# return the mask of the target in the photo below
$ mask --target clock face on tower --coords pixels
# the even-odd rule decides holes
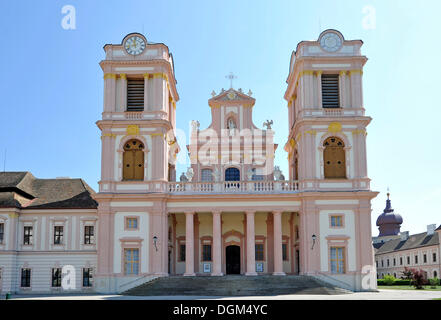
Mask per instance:
[[[146,45],[144,40],[140,37],[135,35],[130,37],[125,41],[124,47],[129,54],[133,55],[137,55],[141,54],[144,50]]]
[[[335,52],[339,50],[341,48],[342,44],[342,40],[339,35],[333,32],[328,32],[323,35],[320,39],[320,44],[323,49],[328,52]]]

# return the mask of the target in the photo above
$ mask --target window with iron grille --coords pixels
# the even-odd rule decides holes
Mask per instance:
[[[127,79],[127,111],[143,111],[144,109],[144,79]]]
[[[202,169],[201,172],[201,181],[205,182],[212,181],[213,181],[212,169]]]
[[[323,108],[340,108],[339,91],[339,76],[334,74],[324,74],[321,76],[322,92],[322,104]]]
[[[60,268],[53,268],[52,271],[52,287],[61,287],[61,279],[62,269]]]
[[[139,249],[126,249],[124,250],[125,256],[124,273],[127,275],[137,275],[139,272]]]
[[[84,244],[93,244],[94,242],[94,226],[85,226],[84,229]]]
[[[54,243],[55,245],[62,244],[63,242],[63,226],[55,226],[54,229]]]
[[[25,288],[26,287],[30,287],[31,279],[31,269],[27,268],[23,268],[22,270],[21,268],[21,287]]]
[[[204,244],[203,247],[203,261],[211,261],[212,259],[211,252],[212,246],[209,244]]]
[[[264,259],[264,245],[262,244],[255,244],[255,260],[258,261],[263,261]]]
[[[93,283],[93,269],[91,268],[83,268],[83,287],[92,287]]]
[[[26,245],[30,245],[32,244],[32,240],[33,228],[32,226],[26,226],[24,227],[24,231],[23,244]]]

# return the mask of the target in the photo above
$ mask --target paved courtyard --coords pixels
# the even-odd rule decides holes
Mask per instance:
[[[13,295],[12,300],[44,300],[48,299],[53,300],[424,300],[441,299],[441,291],[433,291],[425,290],[421,291],[409,290],[389,290],[383,289],[378,292],[360,292],[348,294],[336,295],[285,295],[271,296],[227,297],[190,296],[133,296],[111,295],[43,295],[20,295]],[[4,294],[1,298],[4,299]]]

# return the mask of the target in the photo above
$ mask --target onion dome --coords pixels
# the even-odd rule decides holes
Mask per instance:
[[[383,212],[377,219],[376,224],[379,228],[379,233],[380,231],[379,237],[385,236],[389,236],[398,235],[400,232],[400,228],[403,220],[400,214],[394,212],[394,210],[391,206],[390,194],[388,191],[387,195],[386,206]]]

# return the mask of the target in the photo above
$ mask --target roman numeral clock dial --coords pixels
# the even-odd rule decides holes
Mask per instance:
[[[144,40],[141,37],[137,36],[132,36],[125,41],[124,47],[128,54],[134,55],[138,55],[142,53],[144,50],[146,45]]]

